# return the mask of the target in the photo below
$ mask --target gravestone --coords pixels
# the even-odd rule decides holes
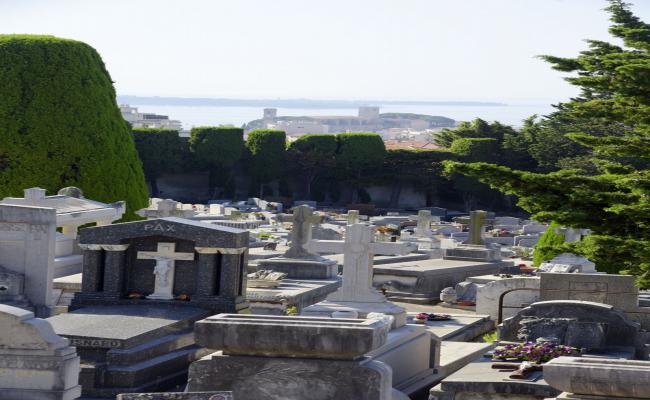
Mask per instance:
[[[287,277],[291,279],[329,279],[337,276],[338,272],[337,266],[335,262],[324,258],[308,250],[307,245],[311,239],[312,235],[312,225],[321,221],[321,217],[313,214],[313,209],[305,205],[294,207],[293,219],[293,225],[291,233],[291,244],[289,249],[280,257],[275,257],[262,260],[258,263],[257,270],[264,269],[287,273]]]
[[[421,238],[430,238],[432,234],[431,227],[431,223],[433,219],[431,215],[431,211],[427,210],[420,210],[418,213],[417,225],[415,233],[416,237]]]
[[[526,335],[526,339],[534,341],[539,337],[555,337],[560,344],[571,345],[572,338],[583,338],[588,335],[592,335],[595,330],[600,330],[599,326],[603,328],[603,336],[598,350],[617,349],[617,350],[626,349],[634,356],[640,324],[629,320],[624,313],[609,305],[585,301],[569,300],[554,300],[537,302],[521,310],[514,316],[505,320],[498,328],[498,335],[500,340],[509,341],[521,341],[519,336]],[[532,322],[539,327],[525,327]]]
[[[480,245],[483,243],[482,236],[487,216],[487,212],[479,210],[475,210],[470,212],[469,234],[468,244],[473,245]]]
[[[74,347],[70,346],[68,339],[56,335],[48,322],[39,318],[35,318],[33,313],[25,310],[5,305],[0,305],[0,399],[5,400],[30,399],[57,400],[72,400],[78,398],[81,394],[81,388],[78,384],[80,359],[77,355]]]
[[[347,319],[276,316],[219,314],[197,322],[195,332],[198,343],[208,348],[223,349],[191,364],[187,388],[189,392],[216,390],[232,391],[235,399],[260,400],[267,399],[300,400],[308,399],[317,400],[344,399],[367,400],[391,400],[391,369],[384,363],[368,359],[363,355],[386,343],[391,322],[381,319]]]
[[[406,313],[403,308],[387,301],[385,296],[372,287],[373,271],[373,254],[393,255],[397,254],[406,255],[413,249],[408,243],[373,242],[374,228],[364,224],[354,224],[347,227],[345,241],[314,240],[310,242],[309,249],[319,252],[330,253],[344,253],[343,277],[342,286],[335,292],[329,295],[325,301],[305,308],[301,314],[311,316],[329,316],[336,311],[357,311],[362,318],[373,311],[395,316],[395,327],[405,325]]]
[[[34,307],[36,315],[46,317],[53,314],[54,300],[52,292],[52,281],[54,277],[54,263],[56,232],[56,210],[51,208],[11,205],[0,205],[0,265],[9,271],[22,275],[24,279],[23,293]]]
[[[171,217],[190,218],[197,214],[192,205],[183,205],[182,203],[169,199],[150,199],[150,205],[146,208],[138,210],[136,213],[142,217],[146,217],[148,219],[154,219]],[[190,207],[183,207],[188,206]]]
[[[347,217],[347,224],[349,225],[354,224],[359,222],[359,210],[348,210]]]
[[[212,314],[223,312],[236,312],[246,307],[245,296],[248,232],[184,219],[170,217],[166,218],[82,229],[79,240],[84,248],[84,267],[81,292],[75,294],[70,307],[72,311],[49,319],[57,333],[70,339],[77,347],[83,362],[81,376],[84,397],[97,398],[114,398],[118,393],[160,391],[178,388],[185,382],[188,363],[208,353],[194,343],[192,332],[194,322]]]

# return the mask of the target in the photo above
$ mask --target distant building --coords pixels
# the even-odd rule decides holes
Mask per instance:
[[[177,120],[170,120],[168,116],[151,113],[140,113],[137,108],[125,104],[119,105],[123,118],[135,128],[160,128],[178,130],[176,131],[182,132],[182,123]]]
[[[277,108],[265,108],[262,119],[252,121],[246,125],[246,131],[262,128],[269,129],[277,129],[285,131],[288,136],[299,136],[307,134],[351,132],[367,131],[380,133],[384,139],[392,139],[395,132],[409,132],[409,135],[422,134],[418,139],[431,136],[429,131],[446,127],[453,127],[455,123],[454,119],[436,116],[402,113],[394,113],[380,114],[380,108],[375,106],[363,106],[358,109],[358,116],[277,116]]]

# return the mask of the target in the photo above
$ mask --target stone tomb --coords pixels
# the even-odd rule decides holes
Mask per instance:
[[[513,263],[508,261],[488,262],[438,259],[420,261],[402,262],[375,266],[373,284],[377,288],[385,288],[389,299],[404,302],[426,304],[439,301],[440,291],[447,287],[452,287],[471,276],[499,273],[501,269],[510,267]]]
[[[35,317],[32,312],[5,305],[0,305],[0,400],[30,399],[47,400],[72,400],[78,398],[81,393],[81,388],[78,384],[80,359],[68,340],[55,334],[50,324],[44,320]]]
[[[293,225],[291,233],[291,246],[281,257],[277,257],[261,260],[258,264],[257,270],[264,269],[287,273],[289,279],[331,279],[337,276],[338,272],[338,267],[336,262],[324,258],[309,250],[307,246],[311,239],[313,224],[320,222],[321,218],[319,215],[314,215],[311,207],[305,205],[301,205],[294,208],[293,219]]]
[[[82,229],[80,244],[84,249],[84,264],[82,292],[75,295],[70,310],[90,305],[147,304],[172,304],[203,308],[215,312],[240,310],[245,307],[246,261],[248,247],[248,232],[236,229],[171,217],[148,221],[141,221],[102,227]]]
[[[53,313],[54,301],[52,290],[52,280],[54,276],[54,264],[56,225],[56,210],[51,208],[11,205],[0,205],[0,264],[6,271],[10,271],[21,276],[14,275],[11,280],[7,274],[6,288],[12,293],[21,294],[21,289],[15,287],[22,279],[24,283],[23,293],[35,309],[36,316],[48,317]]]
[[[342,399],[369,400],[391,400],[391,368],[384,363],[366,358],[364,354],[376,349],[386,342],[391,323],[383,319],[346,319],[222,314],[210,317],[196,324],[195,332],[198,343],[206,347],[223,349],[190,365],[187,391],[191,392],[217,390],[232,391],[235,399],[258,400],[319,400]]]
[[[194,343],[192,332],[194,322],[214,313],[238,311],[245,307],[246,264],[248,232],[177,218],[159,219],[83,229],[80,234],[81,244],[84,248],[84,267],[81,292],[75,294],[70,307],[72,311],[49,319],[57,333],[70,339],[77,347],[82,359],[81,383],[84,397],[101,398],[113,398],[119,393],[172,390],[185,382],[188,364],[207,353]]]

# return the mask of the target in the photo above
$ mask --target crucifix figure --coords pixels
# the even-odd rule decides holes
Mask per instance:
[[[365,224],[359,223],[347,226],[345,241],[329,240],[312,240],[309,244],[309,250],[326,253],[344,253],[344,261],[342,285],[338,290],[327,297],[327,301],[334,302],[349,302],[382,303],[388,300],[372,286],[373,274],[373,254],[388,255],[406,255],[414,249],[408,244],[396,242],[373,242],[374,228]]]
[[[304,205],[302,205],[294,208],[293,217],[293,223],[291,235],[291,244],[289,249],[285,252],[284,257],[288,258],[303,259],[312,259],[319,257],[315,254],[310,252],[306,247],[311,239],[312,233],[312,224],[319,223],[321,219],[319,215],[314,215],[311,207]]]
[[[155,281],[155,286],[154,293],[150,294],[147,298],[152,299],[164,299],[166,300],[174,298],[173,292],[175,264],[175,260],[194,260],[194,253],[175,253],[175,243],[167,243],[161,242],[157,244],[157,251],[153,252],[147,251],[140,251],[136,254],[138,259],[151,259],[156,261],[156,265],[154,269]]]

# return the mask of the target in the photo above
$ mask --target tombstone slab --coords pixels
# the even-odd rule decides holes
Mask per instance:
[[[61,400],[73,400],[81,395],[81,388],[78,384],[80,359],[77,355],[75,348],[71,347],[68,340],[55,334],[51,326],[47,321],[34,317],[34,313],[6,305],[0,305],[0,399],[5,400],[28,399]]]

